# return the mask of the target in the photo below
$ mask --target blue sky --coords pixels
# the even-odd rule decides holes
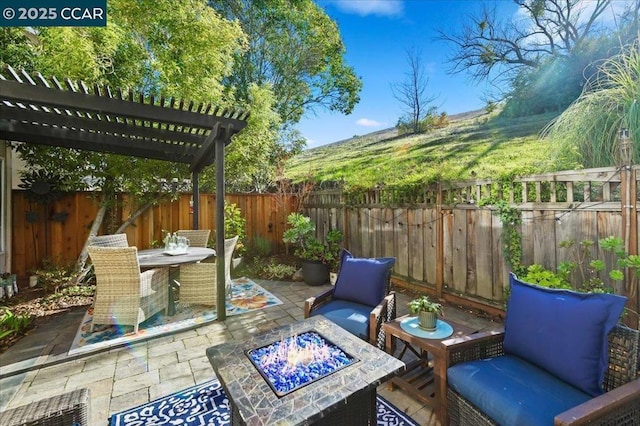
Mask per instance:
[[[395,126],[402,113],[402,106],[393,96],[391,85],[402,82],[408,69],[406,51],[415,47],[422,49],[423,61],[429,80],[428,91],[439,96],[434,104],[450,115],[482,108],[486,103],[483,99],[483,93],[490,87],[471,82],[467,74],[450,75],[446,72],[450,65],[445,61],[452,46],[442,41],[436,41],[437,31],[451,29],[463,22],[465,17],[481,8],[481,1],[465,0],[317,0],[317,2],[338,25],[346,50],[346,63],[353,67],[363,82],[360,102],[350,115],[325,111],[317,111],[316,115],[308,114],[297,127],[307,140],[307,147],[310,148]],[[516,13],[516,8],[512,1],[502,0],[497,3],[500,11],[507,15]]]

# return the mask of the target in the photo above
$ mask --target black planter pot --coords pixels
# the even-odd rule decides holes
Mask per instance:
[[[327,265],[319,261],[311,261],[304,260],[302,263],[302,273],[304,281],[309,285],[315,286],[324,284],[328,282],[329,278],[329,270]]]

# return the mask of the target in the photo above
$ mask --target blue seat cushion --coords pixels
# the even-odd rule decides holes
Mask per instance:
[[[608,364],[608,335],[618,321],[626,303],[626,297],[610,294],[580,293],[575,291],[552,289],[522,282],[511,273],[510,292],[505,322],[504,352],[509,354],[518,356],[546,370],[559,378],[593,396],[603,394],[602,384]]]
[[[334,297],[336,298],[354,302],[374,307],[380,303],[386,294],[387,283],[391,269],[395,262],[395,258],[356,258],[351,256],[351,254],[345,251],[342,257],[339,273],[335,286]]]
[[[516,356],[507,355],[499,357],[462,363],[450,367],[447,372],[448,386],[500,425],[552,425],[555,416],[590,399],[590,395],[564,382],[540,368]]]
[[[369,339],[369,318],[372,308],[369,306],[345,300],[334,300],[328,303],[311,312],[309,316],[321,315],[348,331],[354,335],[368,341]]]

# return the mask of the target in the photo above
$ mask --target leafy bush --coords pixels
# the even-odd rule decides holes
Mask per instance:
[[[2,307],[0,310],[0,340],[12,334],[21,334],[29,325],[33,319],[30,315],[16,315],[6,307]]]
[[[565,240],[560,243],[560,247],[570,250],[570,260],[559,263],[556,271],[552,271],[536,264],[530,265],[527,270],[527,274],[521,277],[524,281],[552,288],[563,288],[592,293],[612,293],[616,290],[605,282],[605,276],[615,283],[624,281],[624,267],[636,272],[640,267],[640,256],[627,254],[624,250],[623,239],[611,236],[599,240],[599,247],[608,255],[609,259],[593,259],[591,253],[591,248],[595,243],[590,240],[583,240],[577,246],[574,240]],[[611,267],[607,273],[607,262]]]
[[[260,235],[255,235],[251,243],[248,248],[248,255],[251,257],[265,257],[269,256],[272,252],[272,245],[270,240]]]
[[[237,235],[239,237],[235,249],[236,256],[242,256],[246,251],[246,220],[242,215],[241,211],[234,202],[230,204],[225,202],[224,210],[225,222],[225,239],[233,238]]]
[[[263,271],[264,276],[268,279],[273,279],[280,280],[286,278],[291,278],[296,271],[296,267],[289,265],[276,263],[273,259],[269,263],[264,266]]]
[[[58,261],[49,258],[43,260],[42,267],[35,270],[32,273],[38,277],[38,283],[45,291],[52,292],[57,292],[62,287],[66,286],[77,277],[77,273],[75,270],[75,265],[69,261]]]
[[[324,243],[315,237],[316,226],[308,217],[298,213],[291,213],[287,219],[289,227],[283,234],[283,241],[288,244],[293,244],[296,246],[294,254],[302,260],[319,261],[329,266],[330,270],[336,270],[340,254],[340,243],[343,238],[342,232],[338,230],[331,230],[327,233]]]

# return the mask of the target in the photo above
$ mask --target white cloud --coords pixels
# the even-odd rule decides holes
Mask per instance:
[[[361,118],[356,121],[356,124],[360,126],[369,127],[379,127],[383,125],[383,123],[377,122],[377,121],[365,118]]]
[[[364,17],[369,15],[386,16],[402,16],[404,9],[404,2],[399,0],[331,0],[330,2],[343,12],[356,14]]]

